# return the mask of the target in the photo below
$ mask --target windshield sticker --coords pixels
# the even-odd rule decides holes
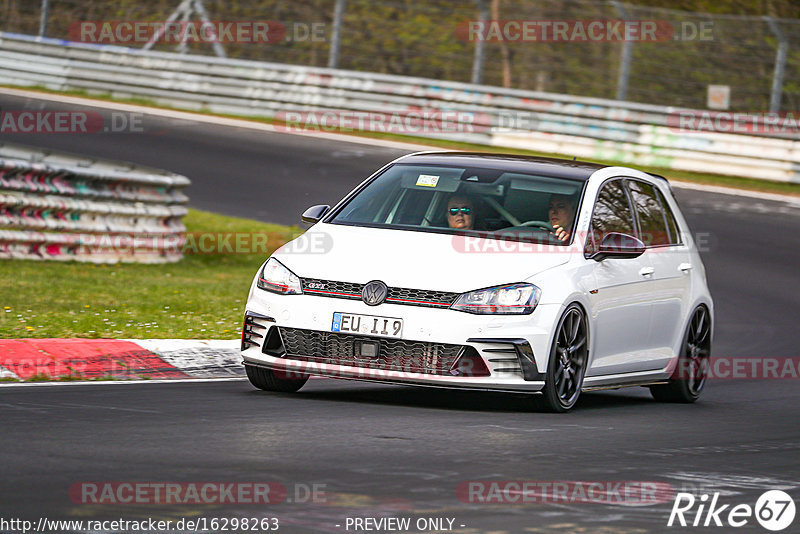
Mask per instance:
[[[432,187],[436,187],[438,183],[440,176],[420,174],[416,183],[417,186]]]

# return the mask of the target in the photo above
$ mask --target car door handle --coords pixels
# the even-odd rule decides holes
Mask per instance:
[[[640,275],[644,277],[648,277],[654,274],[654,267],[643,267],[639,272]]]
[[[681,263],[678,267],[679,270],[685,273],[687,273],[692,269],[692,265],[689,263]]]

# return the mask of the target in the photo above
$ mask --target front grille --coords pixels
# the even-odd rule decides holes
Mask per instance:
[[[441,308],[446,308],[453,304],[459,293],[391,287],[388,287],[386,302],[394,304]],[[360,300],[364,284],[304,278],[301,282],[304,293],[327,297]]]
[[[460,295],[457,293],[451,293],[436,291],[399,288],[389,288],[386,301],[401,304],[413,305],[444,306],[449,307],[456,299]]]
[[[280,327],[280,332],[286,352],[286,357],[298,360],[375,369],[410,372],[437,375],[452,375],[451,370],[463,348],[459,345],[380,338],[320,331]],[[363,341],[379,343],[378,356],[373,358],[362,358],[357,356],[356,345]]]
[[[303,292],[323,296],[338,298],[348,298],[361,299],[361,295],[363,288],[363,284],[357,284],[353,283],[332,281],[316,279],[308,279],[305,278],[301,280]]]

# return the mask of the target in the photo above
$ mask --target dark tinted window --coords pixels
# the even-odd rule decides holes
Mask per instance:
[[[444,233],[470,231],[486,233],[487,237],[529,240],[557,245],[568,245],[569,241],[556,239],[551,225],[557,224],[569,233],[573,232],[580,196],[585,183],[556,177],[534,175],[495,169],[394,164],[374,180],[334,214],[330,222],[337,223]],[[470,209],[462,214],[465,226],[458,226],[458,219],[451,209]],[[551,204],[560,208],[556,214],[551,213]]]
[[[660,191],[656,189],[656,193],[657,193],[662,205],[666,219],[668,229],[670,233],[670,244],[679,244],[682,242],[679,230],[673,213],[668,203]]]
[[[640,238],[646,246],[661,246],[670,244],[670,237],[659,194],[652,185],[640,181],[631,180],[627,182],[631,195],[631,199],[639,222]]]
[[[615,180],[605,184],[599,194],[593,212],[590,235],[587,241],[587,252],[593,252],[606,234],[613,232],[617,232],[635,236],[633,217],[626,193],[621,180]]]

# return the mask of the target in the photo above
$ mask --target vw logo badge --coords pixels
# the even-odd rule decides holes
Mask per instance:
[[[385,283],[376,280],[367,283],[362,290],[362,299],[368,306],[375,306],[383,303],[387,296],[388,289]]]

